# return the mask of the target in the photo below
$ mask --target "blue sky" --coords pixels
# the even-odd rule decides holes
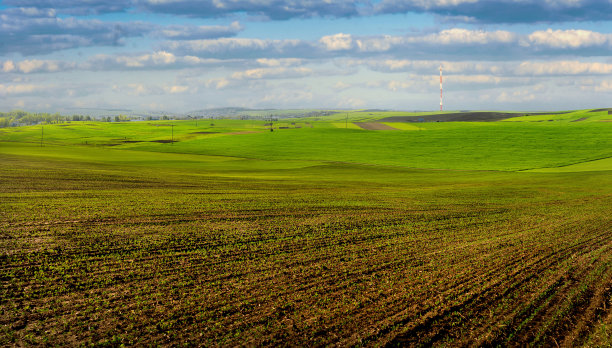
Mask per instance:
[[[362,0],[358,1],[336,0],[282,1],[278,0],[128,0],[114,1],[92,0],[1,0],[0,5],[0,110],[58,111],[66,113],[84,108],[122,109],[163,112],[186,112],[206,108],[233,106],[257,108],[374,108],[406,110],[436,110],[439,103],[438,67],[442,64],[445,74],[445,108],[449,110],[551,110],[610,107],[612,103],[612,0]]]

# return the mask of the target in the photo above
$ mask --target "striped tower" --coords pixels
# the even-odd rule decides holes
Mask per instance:
[[[439,69],[440,71],[440,111],[443,111],[443,79],[442,70],[442,66],[441,64]]]

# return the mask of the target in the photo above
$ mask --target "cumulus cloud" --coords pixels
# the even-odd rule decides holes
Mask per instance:
[[[96,46],[119,46],[124,45],[127,38],[140,37],[148,35],[153,37],[174,40],[209,39],[234,36],[243,29],[239,22],[234,22],[227,26],[159,25],[153,23],[137,22],[110,22],[94,19],[79,19],[72,17],[60,17],[54,8],[9,8],[0,10],[0,55],[11,53],[20,53],[24,55],[44,54],[65,49]]]
[[[349,34],[340,33],[321,37],[317,42],[288,40],[226,39],[198,41],[186,43],[175,43],[171,48],[177,48],[196,55],[224,55],[229,56],[243,54],[244,49],[249,49],[251,54],[266,55],[273,57],[283,57],[289,55],[308,57],[360,56],[378,54],[391,54],[399,56],[426,57],[432,56],[449,57],[472,56],[476,54],[482,57],[498,57],[504,53],[509,59],[513,55],[524,57],[530,55],[541,55],[551,51],[561,49],[575,51],[581,47],[569,39],[570,45],[553,44],[553,39],[563,40],[563,36],[553,35],[550,40],[541,39],[540,33],[536,32],[526,36],[506,31],[489,31],[454,28],[426,35],[415,34],[400,36],[391,36],[355,37]],[[589,32],[590,41],[583,41],[582,46],[594,42],[605,34]],[[603,55],[611,51],[609,46],[599,46]],[[530,44],[518,45],[525,42]]]
[[[2,71],[8,73],[8,72],[12,72],[15,70],[16,70],[15,64],[11,61],[10,60],[2,63]]]
[[[353,47],[353,42],[351,34],[338,33],[338,34],[327,36],[322,37],[319,42],[324,45],[325,49],[331,51],[348,50]]]
[[[565,61],[555,61],[539,62],[528,61],[526,62],[522,62],[515,70],[516,74],[523,75],[575,75],[591,75],[612,74],[612,64],[607,63],[595,62]]]
[[[503,91],[497,96],[496,101],[502,103],[522,103],[532,101],[536,99],[536,96],[530,91],[524,90],[515,91],[511,92]]]
[[[574,49],[593,46],[609,46],[612,41],[612,35],[585,30],[555,30],[549,29],[545,31],[537,31],[527,36],[530,44],[560,49],[565,49],[569,48]]]
[[[270,40],[251,38],[225,38],[206,40],[170,41],[163,46],[165,50],[179,54],[210,58],[281,59],[291,58],[302,59],[322,59],[340,57],[360,58],[364,57],[383,56],[388,58],[399,57],[409,57],[413,60],[426,59],[434,56],[440,59],[459,61],[476,56],[484,60],[498,60],[502,57],[506,60],[517,60],[532,57],[544,57],[566,53],[578,56],[603,56],[612,54],[612,34],[607,34],[582,30],[556,30],[536,31],[529,34],[523,34],[501,30],[492,31],[452,28],[433,33],[415,33],[397,36],[384,35],[374,36],[358,36],[342,33],[327,35],[315,41],[303,40]]]
[[[344,90],[352,87],[352,85],[344,82],[343,81],[339,81],[334,84],[333,88],[337,90]]]
[[[293,18],[341,18],[381,14],[416,13],[428,13],[455,20],[482,23],[524,23],[547,22],[588,21],[612,20],[612,5],[611,1],[593,0],[381,0],[360,0],[356,1],[346,0],[312,0],[308,1],[288,0],[120,0],[113,1],[93,0],[5,0],[4,4],[9,6],[57,11],[59,13],[78,16],[139,11],[203,18],[227,17],[243,14],[248,16],[273,20],[285,20]]]
[[[480,74],[484,73],[497,74],[502,74],[507,71],[507,63],[486,61],[472,62],[439,61],[429,60],[388,59],[368,59],[360,61],[354,61],[350,64],[358,64],[367,66],[371,70],[382,72],[397,73],[395,72],[417,71],[421,72],[436,71],[442,65],[446,73],[464,73]]]
[[[612,19],[612,1],[593,0],[489,0],[384,0],[373,5],[375,13],[430,13],[445,17],[472,22],[483,23],[526,23],[549,22],[585,21],[600,21]]]
[[[111,1],[103,0],[23,0],[5,0],[4,3],[6,5],[19,7],[32,8],[51,9],[65,14],[76,15],[91,15],[109,13],[124,12],[133,5],[133,0],[115,0]]]
[[[294,89],[279,89],[281,90],[267,92],[262,99],[262,102],[272,105],[284,105],[292,103],[312,102],[314,95],[312,92],[302,89],[296,88]]]
[[[336,0],[332,1],[326,0],[312,0],[308,1],[290,0],[270,0],[266,1],[252,0],[142,0],[135,1],[137,7],[146,11],[153,12],[205,18],[226,16],[239,13],[276,20],[284,20],[292,18],[331,17],[351,17],[356,16],[363,12],[361,9],[369,6],[369,1]]]
[[[299,65],[303,64],[304,59],[294,58],[274,59],[264,58],[260,58],[255,61],[261,66],[276,67],[284,66],[284,67],[288,66],[292,66]]]
[[[86,70],[147,70],[170,69],[177,69],[189,67],[195,67],[199,66],[228,64],[228,62],[215,59],[206,59],[193,56],[176,56],[175,54],[161,50],[155,52],[137,55],[97,55],[90,58],[84,63],[79,65],[77,69]]]
[[[414,41],[420,41],[445,45],[468,44],[479,44],[481,45],[491,43],[512,43],[516,41],[518,35],[507,31],[497,31],[489,32],[482,30],[471,30],[459,28],[454,28],[452,29],[444,30],[438,33],[429,35],[419,38],[414,39]]]
[[[238,22],[236,21],[227,26],[198,26],[176,25],[172,25],[161,27],[154,32],[154,35],[172,40],[192,40],[207,39],[225,37],[231,37],[236,35],[245,28]]]
[[[598,82],[596,82],[591,80],[589,81],[583,81],[581,86],[580,87],[581,90],[585,91],[604,92],[608,92],[612,91],[612,80],[606,80]]]
[[[311,69],[303,67],[291,68],[279,67],[274,68],[263,68],[251,69],[243,71],[236,72],[232,74],[232,79],[238,80],[249,79],[275,79],[294,78],[308,76],[312,75],[314,73]]]
[[[25,74],[34,73],[50,73],[70,70],[76,68],[76,64],[71,62],[31,59],[33,60],[26,60],[18,61],[8,60],[0,63],[1,71],[8,73],[21,73]]]
[[[121,94],[126,94],[132,96],[137,96],[158,95],[165,93],[164,89],[156,86],[147,85],[140,83],[130,83],[122,85],[113,85],[112,90]]]
[[[301,40],[276,40],[249,38],[219,38],[221,39],[203,40],[169,41],[163,45],[165,50],[181,54],[201,57],[220,58],[224,59],[233,58],[255,59],[260,58],[285,58],[306,57],[316,55],[313,49],[313,44],[309,42]]]
[[[164,89],[167,93],[174,94],[180,94],[185,93],[189,91],[189,87],[188,86],[176,85],[171,85],[173,86],[168,86],[164,87]]]
[[[47,88],[41,85],[29,84],[0,84],[0,95],[4,96],[13,95],[27,95],[37,93]]]
[[[26,8],[8,8],[0,11],[0,38],[0,55],[10,53],[20,53],[24,55],[31,55],[45,53],[77,47],[100,46],[115,46],[123,44],[125,38],[141,36],[150,31],[153,25],[141,22],[123,23],[110,23],[97,20],[83,20],[72,18],[59,18],[53,9],[46,10]]]
[[[352,97],[345,97],[338,101],[337,106],[337,107],[342,108],[346,108],[357,109],[365,107],[368,103],[366,101],[360,98]]]
[[[213,88],[219,90],[229,87],[232,82],[229,79],[225,78],[213,78],[215,79],[210,79],[206,81],[206,87],[211,88]]]
[[[92,70],[107,70],[121,68],[129,69],[162,67],[170,65],[175,63],[177,59],[174,54],[163,51],[158,51],[153,53],[134,56],[118,56],[98,55],[89,60],[87,64],[88,68]]]

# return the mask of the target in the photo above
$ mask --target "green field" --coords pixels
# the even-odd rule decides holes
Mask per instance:
[[[347,129],[343,115],[274,121],[272,133],[266,121],[220,120],[177,121],[108,123],[79,122],[0,129],[0,345],[112,345],[297,346],[348,345],[605,346],[612,342],[612,124],[607,113],[586,111],[565,114],[528,116],[497,122],[426,122],[397,124],[397,130],[369,131],[353,124],[391,116],[386,112],[350,112]]]

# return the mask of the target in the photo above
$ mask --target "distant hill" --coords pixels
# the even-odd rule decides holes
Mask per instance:
[[[184,116],[198,117],[229,118],[255,118],[278,117],[287,118],[298,117],[321,116],[326,116],[336,113],[336,111],[315,109],[253,109],[237,107],[226,107],[222,108],[216,108],[196,110],[185,113]]]

